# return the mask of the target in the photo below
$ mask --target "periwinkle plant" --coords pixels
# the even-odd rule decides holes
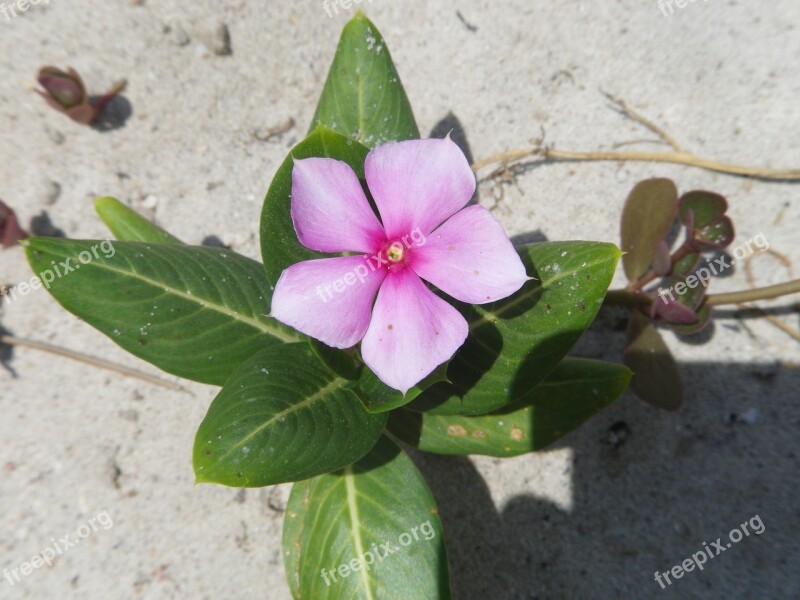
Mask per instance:
[[[434,454],[512,456],[544,448],[620,397],[632,375],[625,365],[566,356],[602,305],[622,252],[614,244],[575,241],[528,244],[513,248],[497,222],[480,206],[464,208],[475,188],[475,178],[460,151],[450,140],[410,141],[420,137],[410,106],[386,46],[376,29],[360,12],[345,27],[308,136],[293,148],[276,173],[262,206],[260,232],[263,265],[224,248],[188,246],[110,197],[97,200],[96,209],[115,237],[113,257],[100,256],[49,287],[59,303],[133,354],[176,376],[221,387],[197,431],[193,456],[196,481],[244,488],[295,481],[287,508],[283,542],[288,583],[295,598],[387,597],[426,600],[451,597],[442,525],[431,493],[400,442]],[[639,307],[643,277],[682,275],[690,254],[668,256],[660,242],[677,210],[673,205],[648,241],[646,254],[630,272],[634,287],[623,293],[640,315],[679,324],[680,309],[702,319],[702,307],[693,300],[683,308],[648,314]],[[97,241],[34,238],[24,241],[32,268],[39,273],[52,263],[75,258]],[[692,231],[692,243],[722,243],[716,226],[724,218],[703,198],[681,214]],[[380,268],[339,288],[336,299],[317,292],[362,267],[365,259],[342,252],[383,253]],[[401,540],[402,559],[383,561],[378,549],[389,540]],[[416,241],[415,230],[425,236],[427,246],[403,246],[404,235]],[[431,534],[405,544],[415,530]]]

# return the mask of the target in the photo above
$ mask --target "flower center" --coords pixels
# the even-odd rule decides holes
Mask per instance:
[[[398,263],[402,261],[405,255],[405,249],[402,243],[398,241],[395,241],[389,245],[389,246],[386,250],[386,256],[389,262],[394,263]]]

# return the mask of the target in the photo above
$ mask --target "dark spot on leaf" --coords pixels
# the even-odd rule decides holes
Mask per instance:
[[[212,452],[210,450],[206,449],[205,451],[205,455],[207,456],[211,456]]]

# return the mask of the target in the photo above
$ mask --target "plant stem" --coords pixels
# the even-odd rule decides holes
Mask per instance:
[[[651,303],[652,299],[648,296],[637,292],[626,289],[619,289],[615,290],[609,290],[606,295],[604,301],[604,305],[626,306],[632,308],[638,306],[645,306]]]
[[[526,158],[538,157],[545,161],[635,161],[680,164],[728,174],[770,180],[800,181],[800,169],[775,169],[731,164],[696,156],[687,152],[606,151],[585,152],[581,151],[568,151],[543,148],[531,148],[505,152],[494,155],[473,163],[472,168],[474,172],[492,164],[512,162]]]
[[[25,339],[3,334],[0,338],[0,343],[14,346],[27,347],[65,357],[94,366],[116,372],[126,376],[137,378],[146,382],[177,391],[187,391],[183,387],[175,383],[132,369],[125,367],[84,354],[43,342]]]
[[[651,269],[639,279],[629,284],[629,285],[626,289],[633,292],[639,291],[646,285],[660,276]],[[670,256],[670,264],[672,265],[668,274],[672,274],[672,270],[675,264],[684,258],[692,252],[688,239]]]
[[[734,292],[717,294],[708,294],[704,302],[711,306],[717,306],[742,303],[768,299],[796,293],[800,293],[800,279],[776,285]],[[603,304],[633,307],[647,305],[652,302],[651,297],[635,290],[625,289],[608,290]]]
[[[124,79],[116,83],[115,83],[111,90],[102,95],[92,107],[94,111],[90,123],[95,121],[102,112],[107,104],[125,88],[127,83]]]
[[[736,304],[779,297],[785,295],[796,293],[800,293],[800,279],[765,287],[726,293],[708,295],[706,298],[706,304],[713,306],[717,306],[729,304]]]
[[[779,180],[796,181],[800,180],[800,169],[777,169],[754,167],[725,163],[716,160],[699,157],[683,149],[670,134],[629,106],[622,100],[607,93],[603,94],[625,115],[658,135],[661,141],[673,149],[669,152],[625,151],[597,151],[593,152],[556,150],[545,146],[543,140],[534,140],[535,147],[526,149],[503,152],[473,163],[472,168],[475,172],[487,166],[498,163],[505,165],[510,162],[536,157],[544,161],[641,161],[680,164],[728,174],[770,180]]]
[[[730,164],[710,159],[699,157],[687,152],[674,152],[610,151],[586,152],[562,151],[547,149],[543,151],[543,157],[550,160],[597,161],[622,161],[629,160],[636,161],[670,163],[696,167],[728,174],[753,177],[762,179],[777,180],[800,180],[800,169],[774,169]]]

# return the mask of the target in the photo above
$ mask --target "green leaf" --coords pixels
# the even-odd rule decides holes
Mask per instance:
[[[679,200],[679,209],[682,222],[686,224],[690,222],[689,217],[689,211],[691,210],[693,214],[692,221],[694,228],[702,228],[716,221],[722,217],[727,210],[727,202],[725,198],[717,193],[700,190],[696,190],[685,193]]]
[[[634,281],[646,273],[653,261],[658,242],[666,237],[675,219],[678,206],[677,188],[670,179],[650,179],[638,183],[629,194],[622,214],[621,231],[621,249],[626,253],[622,258],[624,271],[629,281]]]
[[[448,600],[450,596],[448,569],[442,527],[435,502],[422,477],[408,456],[387,438],[382,438],[369,454],[345,470],[294,484],[286,511],[283,534],[285,569],[294,599],[334,600],[362,598],[378,600]]]
[[[391,413],[387,429],[401,440],[423,451],[451,455],[477,454],[501,457],[514,456],[545,448],[617,399],[627,387],[631,373],[625,366],[600,361],[568,358],[561,362],[547,378],[534,389],[525,403],[482,416],[437,415],[400,410]]]
[[[672,269],[670,249],[665,240],[660,240],[657,242],[651,268],[655,274],[662,277],[670,273],[671,269]]]
[[[682,384],[676,363],[664,341],[654,324],[645,316],[637,312],[632,312],[629,322],[627,334],[628,342],[623,356],[624,362],[634,373],[630,387],[639,398],[655,406],[669,410],[677,410],[683,402]]]
[[[321,96],[313,120],[311,131],[319,124],[330,128],[371,148],[387,142],[419,138],[419,133],[409,102],[391,58],[388,48],[377,29],[360,11],[344,28]]]
[[[355,349],[350,349],[342,350],[331,347],[313,338],[308,338],[309,344],[314,354],[331,370],[346,379],[355,381],[358,377],[358,365],[355,358]]]
[[[114,198],[110,197],[102,197],[95,200],[95,210],[117,240],[126,241],[135,241],[165,244],[182,244],[180,240],[154,224]]]
[[[316,357],[307,343],[271,346],[242,363],[213,401],[196,435],[194,449],[194,468],[198,482],[211,482],[238,487],[257,487],[289,481],[295,481],[340,469],[362,457],[375,444],[386,422],[386,415],[373,415],[366,412],[349,382],[329,369]]]
[[[672,273],[675,275],[686,275],[695,271],[700,261],[701,257],[700,253],[692,252],[675,262],[675,263],[672,267]]]
[[[720,219],[704,227],[695,230],[696,238],[691,242],[694,249],[702,250],[715,250],[724,248],[731,244],[735,236],[733,223],[729,217],[725,216]]]
[[[242,362],[260,349],[304,339],[301,335],[265,316],[270,311],[271,290],[258,263],[225,249],[148,243],[32,238],[25,243],[28,259],[33,269],[49,287],[49,291],[62,306],[105,334],[127,351],[172,374],[204,383],[222,385]]]
[[[399,391],[385,385],[370,369],[365,366],[361,369],[358,385],[364,391],[363,398],[365,408],[370,412],[382,412],[389,411],[410,403],[429,387],[440,382],[448,382],[447,373],[449,363],[443,363],[422,381],[407,391],[405,396]]]
[[[291,216],[291,175],[294,159],[302,159],[312,157],[325,157],[340,160],[351,166],[359,178],[363,178],[364,161],[368,152],[367,148],[329,129],[320,126],[304,140],[294,147],[277,172],[268,191],[262,209],[260,231],[262,257],[269,281],[275,285],[283,270],[298,262],[327,256],[308,249],[301,245],[297,238]]]
[[[536,387],[562,359],[593,320],[602,303],[620,257],[620,250],[611,244],[592,242],[553,242],[527,245],[518,249],[529,276],[535,278],[513,296],[492,304],[459,307],[470,325],[470,336],[451,361],[447,373],[451,383],[436,383],[408,406],[413,410],[444,414],[476,415],[489,413],[511,404],[525,401]]]

